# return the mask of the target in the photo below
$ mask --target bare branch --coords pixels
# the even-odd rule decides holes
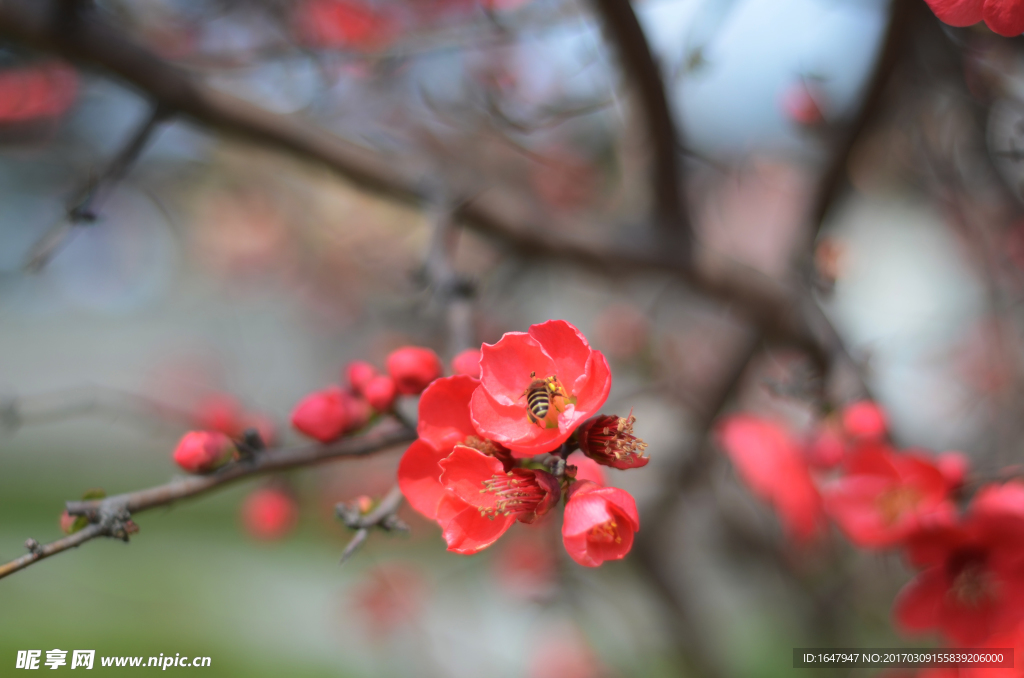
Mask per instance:
[[[386,531],[408,531],[408,526],[397,518],[397,512],[405,497],[397,484],[389,490],[379,505],[365,515],[360,515],[358,509],[344,504],[337,505],[336,512],[349,528],[356,530],[356,533],[344,550],[340,558],[340,564],[344,564],[366,541],[372,528],[378,527]]]
[[[683,179],[676,149],[682,144],[673,120],[660,70],[631,4],[630,0],[593,0],[594,6],[603,19],[607,33],[616,46],[629,83],[635,86],[642,105],[650,150],[654,158],[652,183],[654,187],[656,235],[660,246],[667,248],[683,263],[687,260],[692,234],[682,195]]]
[[[254,476],[317,464],[347,457],[365,456],[414,440],[416,435],[415,431],[389,418],[364,435],[324,445],[307,445],[294,448],[270,450],[230,464],[209,475],[183,477],[159,486],[96,500],[66,502],[68,514],[86,516],[90,521],[90,525],[78,532],[49,544],[30,549],[29,554],[0,567],[0,579],[41,559],[79,545],[98,536],[114,536],[127,539],[126,527],[132,515],[155,507],[166,506],[187,498],[206,493],[225,485]]]

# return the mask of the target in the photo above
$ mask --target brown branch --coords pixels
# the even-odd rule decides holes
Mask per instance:
[[[430,203],[424,175],[404,169],[409,165],[349,142],[298,119],[277,115],[205,86],[187,73],[127,39],[115,28],[87,14],[77,20],[74,31],[63,31],[51,19],[57,8],[57,0],[4,0],[0,5],[0,38],[26,44],[107,71],[133,86],[160,105],[203,126],[321,163],[361,188],[404,202],[419,205]],[[616,276],[630,269],[671,272],[699,291],[732,306],[770,335],[824,356],[830,350],[808,328],[797,311],[802,293],[710,250],[693,246],[692,265],[684,265],[670,248],[658,248],[657,253],[631,245],[563,234],[557,229],[516,217],[517,209],[509,209],[508,200],[492,191],[458,207],[453,216],[470,228],[501,239],[528,253],[557,256]],[[678,191],[678,169],[670,170],[668,156],[659,160],[658,212],[668,223],[687,224],[679,196],[669,200],[669,183]],[[659,114],[658,139],[675,134],[666,108]],[[639,55],[626,56],[641,48],[623,47],[624,62],[641,62]],[[671,149],[673,165],[676,146],[658,142],[654,149]],[[658,98],[650,92],[645,98]]]
[[[0,567],[0,579],[44,558],[74,547],[99,536],[126,537],[126,524],[132,515],[152,508],[170,505],[180,500],[206,493],[225,485],[254,476],[317,464],[347,457],[365,456],[414,440],[416,435],[415,431],[397,421],[388,419],[364,435],[324,445],[312,444],[294,448],[263,451],[250,458],[232,463],[209,475],[184,477],[159,486],[96,500],[66,502],[68,514],[86,516],[90,521],[90,525],[78,532],[54,542],[30,549],[29,554]]]
[[[659,248],[667,248],[677,262],[687,262],[692,238],[692,232],[682,196],[683,180],[677,154],[681,141],[673,119],[660,69],[629,0],[593,0],[593,5],[604,21],[606,31],[617,50],[629,83],[635,87],[642,106],[650,151],[653,157],[653,177],[656,236]]]

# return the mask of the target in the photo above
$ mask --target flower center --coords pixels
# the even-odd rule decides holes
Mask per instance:
[[[996,598],[998,586],[985,564],[983,555],[971,551],[953,555],[950,564],[950,572],[953,576],[950,594],[960,603],[966,606],[975,608],[979,607],[988,600]]]
[[[611,519],[591,528],[588,532],[588,541],[603,543],[621,543],[621,536],[619,536],[617,529],[617,522],[613,519]]]
[[[527,416],[531,422],[544,428],[557,428],[557,415],[564,410],[566,401],[573,402],[559,381],[557,376],[553,375],[541,379],[536,377],[536,372],[531,372],[532,381],[523,394],[526,404]]]
[[[905,513],[915,508],[922,498],[922,493],[915,488],[903,486],[882,493],[876,502],[886,524],[892,525]]]
[[[487,508],[481,507],[480,511],[481,515],[492,519],[498,515],[511,516],[517,517],[534,512],[545,498],[547,494],[532,476],[521,475],[509,472],[504,475],[494,475],[489,479],[482,481],[483,489],[479,492],[493,494],[497,497],[494,507]]]

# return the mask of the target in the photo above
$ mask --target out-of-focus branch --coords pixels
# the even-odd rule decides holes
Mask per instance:
[[[649,150],[653,157],[653,177],[655,222],[658,247],[667,249],[675,261],[686,262],[692,238],[692,233],[682,194],[683,186],[682,174],[676,150],[681,142],[670,109],[661,72],[646,37],[629,0],[593,0],[593,5],[603,20],[607,34],[616,47],[629,84],[635,87],[643,109],[643,119],[648,136]]]
[[[399,486],[395,484],[377,506],[365,515],[360,514],[357,507],[352,507],[346,504],[339,504],[336,508],[337,516],[350,528],[357,531],[344,550],[340,558],[340,563],[344,564],[366,541],[372,528],[378,527],[386,531],[408,531],[408,526],[397,517],[397,512],[403,502],[404,496]]]
[[[142,152],[155,131],[168,114],[167,109],[157,105],[129,138],[121,149],[98,174],[90,178],[74,197],[68,209],[66,218],[49,230],[31,249],[25,267],[31,271],[38,271],[49,261],[76,227],[95,222],[98,217],[98,211],[103,201],[126,174]]]
[[[180,69],[127,39],[119,30],[86,13],[77,20],[74,31],[60,30],[51,19],[58,8],[56,0],[5,0],[0,5],[0,38],[27,44],[106,71],[122,79],[165,108],[203,126],[324,164],[359,187],[411,204],[429,204],[431,199],[423,173],[408,170],[408,165],[342,139],[296,119],[277,115],[208,87]],[[697,290],[730,305],[760,326],[767,335],[786,340],[824,357],[829,351],[808,328],[799,311],[802,293],[712,251],[694,247],[691,266],[680,261],[679,250],[660,248],[653,255],[651,250],[567,234],[560,229],[544,227],[516,217],[503,197],[488,192],[455,209],[453,217],[471,228],[506,241],[528,253],[557,256],[616,276],[632,269],[673,272]],[[686,224],[682,207],[670,208],[669,198],[662,196],[658,213],[678,209],[675,224]],[[668,179],[659,179],[666,187],[658,190],[668,194]],[[670,145],[673,164],[676,144]],[[668,176],[667,169],[658,176]],[[673,182],[679,179],[676,169]]]
[[[0,430],[13,431],[25,425],[50,423],[107,410],[114,413],[127,413],[137,417],[164,422],[172,421],[185,425],[193,425],[196,419],[195,414],[170,404],[139,394],[93,384],[81,386],[39,395],[10,397],[0,400]]]
[[[396,421],[389,418],[364,435],[324,445],[306,445],[301,447],[263,451],[245,459],[230,464],[209,475],[184,477],[159,486],[96,500],[66,502],[68,514],[86,516],[91,524],[79,532],[49,544],[30,547],[30,554],[0,566],[0,578],[22,569],[44,558],[74,547],[99,536],[114,536],[126,539],[131,516],[152,508],[169,505],[184,499],[206,493],[233,482],[255,476],[323,463],[341,458],[364,456],[388,449],[415,439],[415,431]]]

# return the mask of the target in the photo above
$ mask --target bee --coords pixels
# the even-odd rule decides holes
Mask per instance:
[[[540,425],[547,417],[552,405],[554,396],[567,397],[557,377],[553,376],[543,379],[536,379],[536,372],[530,372],[533,380],[523,394],[527,403],[527,414],[532,423]]]

